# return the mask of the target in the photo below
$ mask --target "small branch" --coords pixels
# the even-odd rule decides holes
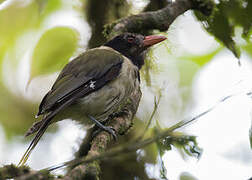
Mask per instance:
[[[149,138],[139,142],[137,139],[131,143],[128,143],[122,146],[116,147],[105,152],[105,148],[112,139],[108,133],[102,132],[97,136],[106,136],[107,141],[103,142],[106,144],[100,148],[96,143],[92,143],[92,147],[90,151],[93,151],[93,153],[89,153],[85,158],[77,158],[73,160],[63,163],[59,165],[41,170],[33,173],[28,173],[28,175],[21,176],[16,180],[25,180],[41,176],[45,173],[47,177],[48,172],[64,167],[69,166],[76,166],[68,175],[64,177],[64,180],[69,180],[74,178],[72,177],[78,178],[91,177],[89,176],[84,176],[85,173],[93,174],[90,172],[92,165],[89,164],[100,162],[99,161],[127,153],[133,152],[144,147],[149,145],[161,139],[171,136],[176,129],[184,127],[189,124],[196,121],[201,117],[207,114],[216,108],[220,104],[229,99],[238,95],[244,94],[251,97],[252,92],[245,92],[247,93],[242,93],[229,95],[221,99],[214,105],[203,112],[186,121],[183,120],[162,132],[157,134],[153,137]],[[140,101],[141,93],[140,91],[131,97],[139,98],[135,101]],[[114,127],[117,127],[120,131],[120,123]],[[93,142],[97,141],[98,137],[96,137]],[[130,107],[133,108],[134,105]],[[98,177],[96,173],[96,178]],[[113,121],[113,123],[117,123]]]
[[[45,169],[43,170],[47,170],[51,171],[66,166],[70,166],[82,164],[82,166],[86,164],[88,164],[94,161],[98,161],[110,158],[118,155],[122,155],[124,153],[129,153],[145,147],[159,140],[172,136],[174,131],[185,126],[194,122],[203,116],[207,114],[216,108],[220,104],[228,100],[229,99],[238,95],[244,94],[244,93],[240,93],[238,94],[232,94],[225,97],[216,102],[217,103],[201,113],[188,120],[182,120],[176,124],[167,129],[162,132],[156,134],[154,137],[148,138],[139,142],[138,138],[134,141],[130,143],[125,144],[121,146],[116,147],[105,152],[100,153],[94,154],[85,158],[80,158],[69,161],[64,163],[64,164],[57,166],[53,168]],[[250,93],[245,93],[247,95],[252,92],[248,92]]]
[[[186,11],[192,9],[198,10],[204,14],[205,15],[209,16],[211,13],[214,6],[213,2],[210,0],[177,0],[175,1],[176,2],[170,3],[164,8],[160,10],[156,11],[140,13],[140,14],[127,17],[106,26],[104,33],[106,37],[107,36],[111,38],[118,34],[120,34],[126,32],[134,32],[134,33],[151,30],[158,29],[156,30],[164,31],[168,30],[168,29],[171,24],[178,16],[182,14]]]
[[[155,97],[154,102],[154,108],[149,119],[148,118],[147,124],[143,131],[139,136],[137,139],[137,141],[141,141],[139,140],[143,139],[144,136],[148,130],[154,117],[154,115],[155,115],[159,105],[161,97],[161,94],[159,94],[158,100],[157,97]]]

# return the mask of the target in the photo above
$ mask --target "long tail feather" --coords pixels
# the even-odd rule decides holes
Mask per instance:
[[[25,164],[29,157],[32,151],[35,147],[42,136],[46,130],[49,125],[50,125],[51,121],[56,114],[63,109],[72,103],[73,99],[69,99],[69,100],[65,102],[60,106],[56,109],[44,117],[42,121],[43,121],[43,123],[39,129],[36,135],[33,139],[25,153],[22,157],[18,165],[19,166],[21,166]],[[80,94],[76,94],[78,95],[77,97],[81,95],[81,91]]]
[[[34,123],[31,128],[29,128],[25,135],[25,137],[30,136],[30,135],[35,133],[38,132],[38,131],[43,124],[44,123],[44,119],[41,119],[43,120]]]
[[[18,165],[19,166],[23,166],[25,164],[29,157],[32,151],[35,147],[42,136],[46,130],[49,125],[51,120],[54,117],[49,115],[50,116],[45,117],[45,121],[44,122],[38,131],[36,135],[31,142],[28,148],[22,157]]]

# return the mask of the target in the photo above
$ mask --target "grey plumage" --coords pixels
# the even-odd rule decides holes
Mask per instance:
[[[164,36],[143,36],[139,34],[125,33],[115,37],[100,47],[89,50],[82,54],[66,65],[59,75],[50,91],[45,96],[40,104],[37,116],[43,115],[42,120],[36,123],[30,128],[26,134],[27,136],[36,132],[36,134],[22,158],[19,165],[23,165],[27,160],[30,154],[50,124],[68,118],[79,121],[87,126],[95,124],[104,130],[110,133],[115,137],[116,135],[112,128],[104,126],[100,122],[105,121],[108,117],[114,113],[118,113],[125,103],[127,99],[134,90],[134,89],[139,88],[140,79],[139,74],[139,70],[144,64],[145,49],[166,39]]]
[[[40,105],[38,115],[43,115],[43,119],[32,126],[28,131],[26,135],[30,135],[36,132],[38,132],[24,156],[20,162],[21,165],[25,163],[30,153],[34,148],[48,126],[53,122],[69,118],[76,120],[86,125],[93,125],[93,122],[86,116],[90,115],[99,121],[105,121],[109,116],[117,111],[120,105],[124,103],[125,98],[129,96],[138,85],[139,87],[138,68],[127,58],[111,48],[103,46],[102,47],[93,49],[86,52],[66,65],[55,82],[52,88],[43,99]]]

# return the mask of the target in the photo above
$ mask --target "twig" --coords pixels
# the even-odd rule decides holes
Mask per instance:
[[[147,120],[147,124],[145,128],[141,134],[137,139],[136,137],[136,141],[140,141],[142,139],[149,128],[154,117],[154,115],[155,115],[158,108],[158,106],[160,102],[161,94],[160,94],[157,101],[156,97],[155,96],[154,103],[154,108],[150,117],[148,121]]]
[[[181,128],[197,120],[201,117],[205,115],[210,112],[218,106],[219,104],[224,102],[232,97],[236,96],[238,94],[232,94],[234,95],[229,95],[219,100],[216,104],[199,114],[189,120],[183,120],[174,125],[162,132],[158,134],[151,138],[148,138],[142,141],[143,142],[135,141],[130,144],[126,144],[122,146],[118,147],[116,147],[100,155],[87,158],[80,158],[69,161],[66,162],[56,166],[50,167],[42,170],[47,170],[51,171],[67,166],[75,166],[79,164],[86,164],[92,162],[92,161],[101,160],[113,157],[117,155],[121,155],[122,153],[126,153],[130,152],[135,151],[159,140],[167,137],[171,135],[174,130]]]

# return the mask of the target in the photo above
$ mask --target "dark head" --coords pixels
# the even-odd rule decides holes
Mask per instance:
[[[149,36],[144,36],[140,34],[126,33],[125,33],[115,37],[106,43],[104,45],[112,48],[121,53],[125,56],[127,57],[140,69],[144,63],[145,50],[151,46],[160,42],[166,39],[166,37],[162,36],[151,35]]]

